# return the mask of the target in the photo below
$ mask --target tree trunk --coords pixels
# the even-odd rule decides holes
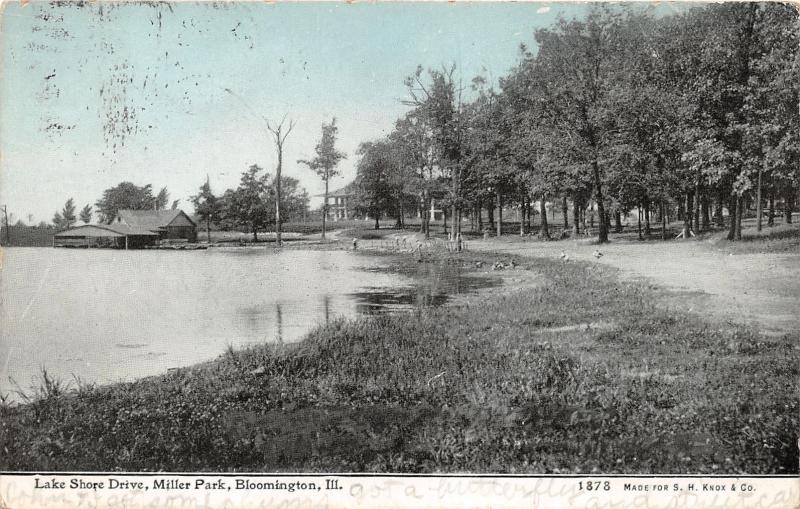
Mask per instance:
[[[643,201],[644,226],[644,234],[647,238],[651,235],[650,214],[651,213],[650,208],[651,203],[650,202],[649,196],[645,195]]]
[[[490,200],[487,206],[487,213],[488,229],[492,230],[496,226],[495,222],[494,211],[494,200]]]
[[[275,223],[276,243],[276,247],[281,247],[282,243],[281,228],[281,218],[280,209],[282,190],[281,182],[282,162],[282,147],[281,143],[278,143],[277,150],[277,159],[278,157],[275,180],[276,194],[276,208]],[[327,185],[326,187],[326,195],[327,193]]]
[[[253,240],[255,242],[259,241],[258,240],[257,233],[257,229],[255,225],[252,225],[251,228],[252,228]]]
[[[795,198],[794,196],[795,192],[794,188],[791,184],[787,184],[786,188],[785,199],[785,224],[792,224],[792,214],[794,210]]]
[[[768,219],[768,227],[774,226],[775,210],[775,191],[774,186],[771,181],[768,202],[769,200]]]
[[[379,216],[376,212],[375,222],[374,225],[374,229],[377,230],[380,228],[379,220]]]
[[[661,236],[662,240],[667,240],[668,236],[667,235],[667,217],[666,208],[663,198],[660,202],[661,229]]]
[[[684,240],[688,240],[691,236],[692,220],[691,212],[692,202],[692,193],[688,191],[685,195],[683,210],[684,223],[682,233]]]
[[[454,203],[451,208],[451,231],[454,240],[456,236],[458,231],[458,212],[456,204]]]
[[[443,207],[442,210],[442,222],[444,236],[448,234],[447,217],[447,207]]]
[[[692,216],[694,227],[694,233],[700,233],[700,211],[701,191],[699,179],[695,184],[693,199],[693,207]]]
[[[724,191],[721,185],[718,189],[717,198],[715,202],[715,206],[714,219],[717,226],[721,228],[725,226],[723,214],[724,198]]]
[[[478,230],[481,234],[482,233],[484,228],[482,214],[482,205],[479,201],[476,207],[476,212],[477,218],[476,216]]]
[[[584,230],[584,232],[589,233],[585,230],[587,230],[587,221],[586,219],[587,205],[582,203],[582,204],[580,208],[580,214],[581,224]]]
[[[530,195],[527,193],[525,194],[526,208],[526,233],[530,233],[532,229],[532,219],[533,215],[532,204]]]
[[[210,244],[211,241],[210,234],[210,218],[207,218],[206,223],[207,236],[207,240]]]
[[[741,227],[743,212],[743,196],[737,196],[735,209],[736,207],[735,236],[735,240],[740,242],[741,238]]]
[[[605,209],[603,201],[604,199],[602,191],[602,185],[600,175],[599,163],[595,157],[591,163],[596,195],[597,204],[600,221],[599,235],[598,242],[603,243],[608,242],[608,230],[607,225],[605,222]]]
[[[425,240],[430,238],[430,233],[431,222],[433,219],[431,216],[432,200],[431,196],[426,191],[424,218],[424,230]]]
[[[496,196],[498,211],[498,217],[496,226],[497,230],[497,237],[500,237],[502,234],[503,209],[502,195],[499,190],[496,192]]]
[[[520,236],[523,236],[525,233],[525,223],[526,207],[525,194],[523,191],[520,196],[520,210],[519,221],[520,219],[519,232]]]
[[[731,241],[735,241],[736,227],[736,197],[732,194],[729,198],[728,204],[729,214],[729,221],[730,219],[729,230],[727,236],[727,240]]]
[[[423,207],[422,214],[421,233],[423,233],[426,239],[430,238],[430,198],[427,190],[424,190],[422,194],[422,202]]]
[[[614,212],[615,228],[615,233],[622,233],[623,229],[621,218],[621,213],[619,210],[615,210]]]
[[[326,174],[325,182],[324,201],[323,207],[322,222],[322,237],[323,241],[326,237],[326,226],[328,210],[328,200],[329,184],[328,179]]]
[[[563,227],[565,231],[569,229],[568,218],[568,204],[567,197],[565,194],[562,198],[562,205],[563,223]]]
[[[540,234],[542,238],[546,239],[550,239],[548,224],[546,206],[546,196],[543,194],[541,197],[540,205],[541,225]]]
[[[637,235],[639,240],[643,240],[642,233],[642,207],[641,203],[637,205]]]
[[[710,229],[710,200],[707,194],[704,193],[701,200],[701,226],[703,231]]]
[[[402,227],[402,199],[398,196],[397,200],[396,213],[396,219],[395,228],[397,229],[401,229]]]
[[[576,238],[580,233],[580,210],[579,201],[576,192],[573,196],[573,233]]]
[[[760,166],[759,166],[757,182],[757,187],[756,202],[757,210],[756,214],[757,220],[757,231],[760,232],[762,231],[762,217],[763,213],[762,196],[762,170]]]

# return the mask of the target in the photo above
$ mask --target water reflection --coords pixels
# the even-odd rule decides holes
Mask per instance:
[[[341,316],[349,317],[442,305],[452,295],[495,284],[492,280],[462,273],[459,267],[424,264],[402,267],[399,273],[388,265],[396,260],[338,251],[266,251],[258,249],[226,249],[183,252],[173,251],[61,250],[49,248],[6,248],[0,280],[0,395],[15,389],[8,381],[10,376],[26,389],[42,367],[65,381],[74,374],[89,382],[105,383],[165,372],[169,369],[215,358],[229,345],[236,348],[276,341],[288,343],[302,339],[311,329]]]
[[[464,271],[461,267],[443,264],[423,264],[412,268],[401,269],[400,272],[413,278],[413,284],[409,286],[397,286],[389,288],[368,288],[351,294],[357,301],[356,309],[362,314],[378,314],[413,308],[417,310],[427,307],[439,306],[447,302],[451,295],[473,292],[479,289],[493,287],[499,284],[499,280],[473,275]],[[391,269],[384,267],[372,267],[364,270],[372,272],[384,272]]]
[[[283,344],[283,322],[282,318],[281,305],[280,303],[276,303],[276,318],[277,338],[277,342]]]

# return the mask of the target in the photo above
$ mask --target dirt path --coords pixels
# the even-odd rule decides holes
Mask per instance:
[[[800,331],[800,253],[731,254],[724,250],[717,249],[702,241],[681,243],[669,242],[634,243],[630,242],[616,242],[598,247],[582,241],[547,242],[491,239],[470,242],[469,249],[494,250],[531,256],[560,257],[562,252],[573,260],[583,260],[610,265],[619,268],[624,276],[634,278],[646,278],[657,285],[677,291],[676,300],[686,304],[692,309],[732,322],[758,324],[764,334],[775,335]],[[603,256],[597,259],[592,254],[599,249]]]

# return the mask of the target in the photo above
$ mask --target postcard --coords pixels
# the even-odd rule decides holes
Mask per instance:
[[[798,382],[800,378],[800,67],[798,10],[783,3],[373,2],[33,1],[3,3],[0,35],[0,507],[665,507],[796,507],[800,499]]]

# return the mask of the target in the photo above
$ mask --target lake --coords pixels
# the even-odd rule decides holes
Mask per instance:
[[[390,268],[395,259],[340,251],[245,248],[226,248],[192,251],[25,248],[6,248],[3,253],[0,288],[0,395],[32,386],[42,367],[63,380],[71,380],[73,374],[88,382],[108,383],[161,373],[173,368],[213,359],[232,346],[236,348],[267,342],[292,342],[300,340],[309,330],[335,317],[389,312],[417,305],[440,305],[450,295],[493,284],[491,280],[463,274],[461,268],[445,265],[406,266],[400,273]]]

